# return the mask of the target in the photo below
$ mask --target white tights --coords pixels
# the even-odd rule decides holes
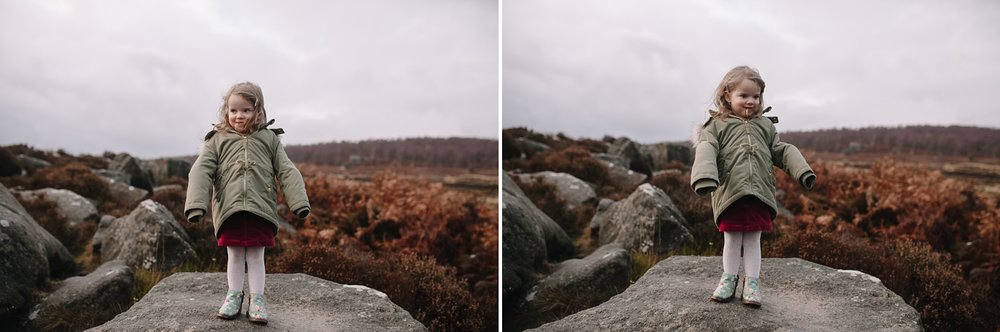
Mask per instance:
[[[265,281],[264,252],[264,247],[235,247],[227,246],[228,258],[227,275],[229,291],[239,291],[243,290],[244,270],[248,275],[248,281],[250,293],[259,294],[263,294]]]
[[[724,272],[730,274],[737,274],[739,269],[741,247],[743,250],[743,259],[746,276],[750,277],[759,278],[761,261],[761,249],[760,245],[761,231],[753,232],[724,232],[723,264]]]

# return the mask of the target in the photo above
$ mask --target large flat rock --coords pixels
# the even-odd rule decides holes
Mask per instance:
[[[797,258],[771,258],[763,260],[761,270],[763,304],[759,309],[742,305],[738,299],[727,303],[711,302],[709,297],[721,275],[721,257],[673,256],[658,263],[624,292],[602,304],[539,327],[536,331],[841,331],[920,331],[919,314],[897,295],[884,287],[878,279],[860,272],[838,270]]]
[[[227,289],[226,273],[175,273],[154,286],[144,297],[127,311],[117,316],[109,322],[87,331],[243,331],[258,330],[281,331],[425,331],[424,326],[403,309],[390,301],[385,294],[363,286],[344,285],[303,274],[268,274],[266,278],[266,297],[269,322],[265,327],[251,324],[245,316],[246,302],[242,305],[244,314],[233,320],[223,320],[215,317]]]

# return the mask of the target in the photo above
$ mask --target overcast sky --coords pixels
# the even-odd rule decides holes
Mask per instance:
[[[714,90],[729,69],[743,64],[758,68],[767,84],[763,99],[780,119],[779,131],[914,124],[1000,126],[1000,2],[984,1],[694,1],[505,0],[503,4],[503,127],[524,126],[546,133],[562,132],[572,137],[627,136],[641,142],[689,140],[693,127],[706,119]]]
[[[283,139],[285,144],[423,136],[496,138],[498,125],[498,3],[494,0],[236,1],[56,1],[0,0],[0,145],[24,143],[43,149],[64,149],[71,153],[127,152],[144,158],[197,154],[201,139],[215,121],[222,94],[234,83],[250,80],[261,85],[269,115],[287,132]]]

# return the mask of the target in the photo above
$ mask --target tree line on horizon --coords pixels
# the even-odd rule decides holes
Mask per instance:
[[[801,149],[823,152],[852,153],[877,153],[966,157],[971,160],[975,158],[1000,158],[1000,129],[965,126],[938,126],[922,125],[920,126],[886,127],[871,127],[856,129],[841,128],[810,131],[785,132],[780,134],[781,140],[795,145]]]
[[[498,164],[498,140],[452,137],[450,138],[416,138],[394,139],[378,139],[353,142],[346,141],[322,143],[306,145],[293,145],[284,147],[289,158],[296,162],[342,166],[379,166],[490,169],[495,169]]]

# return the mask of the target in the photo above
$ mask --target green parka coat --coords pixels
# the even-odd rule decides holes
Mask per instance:
[[[276,177],[290,209],[300,218],[308,215],[310,208],[302,176],[287,156],[277,134],[284,133],[279,129],[269,129],[263,128],[251,134],[240,134],[232,131],[210,132],[207,136],[200,154],[190,170],[185,209],[186,218],[192,222],[198,222],[205,213],[211,198],[213,226],[217,237],[223,222],[235,212],[248,211],[271,222],[276,232],[279,219],[276,212],[277,191],[275,187]]]
[[[713,218],[717,225],[719,216],[729,206],[743,196],[753,195],[770,207],[772,220],[776,215],[777,207],[775,196],[775,173],[773,165],[781,168],[800,183],[807,190],[811,190],[815,177],[813,171],[795,146],[780,141],[774,124],[778,119],[759,115],[753,118],[745,119],[732,115],[722,118],[710,111],[712,116],[699,130],[695,147],[695,159],[691,172],[691,186],[700,196],[712,192]]]

